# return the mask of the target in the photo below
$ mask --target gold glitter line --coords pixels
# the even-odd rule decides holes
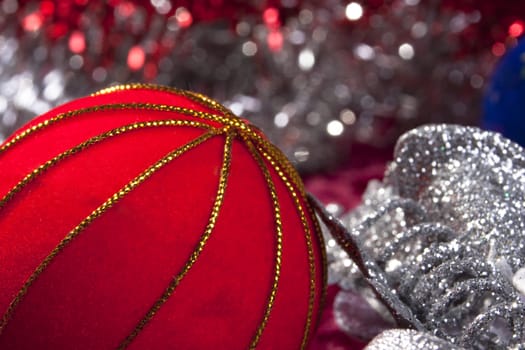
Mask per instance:
[[[299,175],[293,166],[280,150],[259,134],[257,126],[246,124],[237,116],[226,107],[214,100],[204,95],[199,93],[161,85],[140,83],[130,83],[109,87],[93,93],[92,96],[96,96],[113,93],[119,91],[142,89],[157,91],[168,92],[178,95],[182,95],[202,104],[207,107],[225,113],[229,118],[234,120],[234,124],[226,123],[239,129],[240,133],[250,136],[251,139],[264,146],[281,165],[287,172],[300,192],[305,195],[305,190]],[[226,122],[223,120],[217,120],[215,121]]]
[[[154,91],[168,92],[177,95],[181,95],[194,101],[208,108],[222,113],[228,118],[236,120],[242,120],[229,109],[220,103],[205,95],[200,93],[168,86],[144,83],[130,83],[128,84],[122,84],[108,87],[91,94],[91,96],[96,96],[109,94],[122,91],[142,89]],[[260,131],[257,126],[251,124],[247,124],[247,132],[254,138],[255,134],[254,130]],[[244,125],[242,127],[244,130]]]
[[[315,228],[317,238],[320,245],[319,250],[320,250],[322,267],[322,277],[323,275],[322,288],[319,310],[318,316],[316,322],[317,326],[321,322],[322,310],[324,310],[326,304],[326,300],[328,281],[328,267],[325,241],[322,232],[321,228],[318,221],[315,213],[310,204],[309,200],[304,200],[304,202],[312,219],[313,224]]]
[[[307,248],[309,269],[309,291],[308,308],[305,325],[302,342],[301,343],[301,349],[304,349],[307,345],[311,327],[313,310],[315,303],[316,292],[315,288],[316,272],[315,259],[313,251],[312,233],[298,195],[295,189],[279,166],[269,154],[262,149],[258,148],[259,152],[261,152],[264,158],[268,160],[278,175],[285,185],[294,202],[295,208],[300,217],[301,224],[304,232],[305,232],[305,240]]]
[[[204,232],[201,236],[199,241],[180,272],[174,277],[159,299],[158,298],[145,315],[138,323],[134,329],[118,347],[119,350],[127,348],[131,343],[135,339],[172,295],[177,287],[197,261],[211,236],[214,229],[223,203],[230,171],[230,167],[232,154],[232,144],[235,133],[228,133],[224,146],[224,150],[222,163],[217,193],[214,201],[209,220]]]
[[[301,179],[299,175],[293,166],[287,158],[277,147],[272,144],[267,140],[260,135],[254,132],[254,135],[250,135],[255,142],[256,142],[259,149],[264,149],[266,152],[284,171],[303,197],[306,198],[306,192],[303,184]]]
[[[244,139],[250,153],[257,163],[265,178],[273,206],[275,224],[276,238],[276,250],[274,271],[274,275],[270,293],[264,313],[261,322],[257,328],[250,344],[249,349],[255,349],[259,342],[270,317],[276,297],[281,273],[282,261],[283,237],[282,221],[279,200],[276,189],[268,169],[266,165],[250,140]]]
[[[254,133],[251,129],[249,125],[245,124],[239,117],[226,117],[176,106],[142,103],[121,103],[119,104],[110,104],[84,108],[61,113],[51,118],[30,127],[26,129],[4,144],[0,148],[0,155],[4,152],[27,137],[52,125],[70,118],[85,114],[94,112],[111,111],[140,110],[145,111],[170,112],[179,113],[200,119],[207,120],[228,125],[245,133]]]
[[[282,153],[278,148],[259,135],[258,134],[256,140],[258,143],[257,147],[261,153],[265,153],[269,161],[281,166],[285,175],[295,186],[295,187],[299,192],[309,212],[315,227],[316,235],[321,246],[320,252],[323,266],[324,278],[322,300],[325,300],[327,285],[327,260],[323,235],[317,219],[314,212],[309,203],[303,183],[298,173],[290,162]]]
[[[181,120],[154,120],[156,121],[139,122],[126,125],[113,129],[93,137],[63,152],[42,164],[30,172],[7,193],[4,197],[0,199],[0,210],[19,192],[28,184],[37,177],[50,168],[60,162],[104,140],[136,130],[141,129],[161,127],[183,127],[185,126],[203,128],[203,129],[212,130],[213,128],[206,124],[195,121]]]
[[[176,158],[199,145],[222,131],[211,131],[172,151],[149,167],[129,182],[117,192],[110,197],[101,205],[97,208],[72,230],[68,233],[46,258],[40,264],[18,292],[0,321],[0,336],[11,318],[17,307],[31,286],[44,271],[58,254],[63,250],[83,231],[96,219],[102,215],[124,197],[145,181],[155,173]]]
[[[97,96],[109,94],[120,91],[135,90],[142,89],[173,93],[171,94],[181,95],[194,101],[208,108],[217,110],[227,115],[237,117],[229,109],[216,101],[204,95],[199,93],[167,86],[153,84],[137,83],[130,83],[128,84],[121,84],[105,88],[94,93],[90,96]]]
[[[324,240],[320,226],[314,212],[311,207],[306,197],[306,193],[298,174],[292,166],[285,166],[290,164],[288,160],[284,157],[277,148],[265,140],[260,138],[261,143],[257,147],[257,148],[271,164],[285,183],[291,181],[299,190],[301,197],[307,208],[313,223],[317,240],[319,241],[321,258],[323,281],[320,302],[320,310],[323,310],[326,301],[327,287],[327,266],[328,266]],[[278,172],[279,165],[277,161],[280,157],[281,161],[281,164],[285,164],[282,171]],[[322,313],[319,311],[316,323],[319,324]]]

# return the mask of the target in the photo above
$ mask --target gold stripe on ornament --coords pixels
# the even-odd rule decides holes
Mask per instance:
[[[257,133],[254,133],[254,135],[251,135],[253,140],[256,142],[259,149],[265,149],[266,153],[281,167],[295,186],[298,189],[302,196],[306,198],[306,192],[302,181],[299,175],[293,166],[285,155],[274,145]]]
[[[328,268],[327,257],[326,253],[325,242],[319,222],[317,218],[316,214],[312,208],[309,201],[305,199],[304,202],[307,208],[313,223],[315,230],[320,246],[320,250],[322,265],[322,276],[323,276],[321,297],[320,300],[320,310],[324,310],[326,304],[326,300],[328,281]],[[319,311],[316,324],[319,324],[323,313]]]
[[[217,110],[223,113],[232,116],[236,116],[229,109],[216,101],[204,95],[199,93],[167,86],[153,84],[137,83],[130,83],[128,84],[122,84],[108,87],[91,94],[91,96],[96,96],[109,94],[121,91],[134,90],[141,89],[165,92],[183,96],[192,100],[206,107]]]
[[[321,296],[320,301],[320,310],[323,310],[326,301],[327,287],[327,266],[328,266],[324,240],[320,226],[314,212],[311,207],[306,197],[306,192],[298,174],[285,156],[275,146],[264,139],[260,138],[257,141],[261,142],[257,147],[260,152],[265,156],[275,169],[279,166],[278,160],[280,160],[280,165],[284,164],[283,171],[278,172],[282,180],[286,182],[291,181],[299,190],[302,200],[307,208],[315,229],[315,233],[320,245],[320,249],[323,279]],[[320,321],[321,313],[319,313],[317,319],[317,325]],[[301,208],[300,203],[298,208]]]
[[[97,96],[109,94],[121,91],[136,90],[141,89],[153,91],[167,92],[185,97],[206,107],[224,114],[224,116],[230,119],[238,120],[242,119],[237,116],[229,109],[223,105],[209,97],[200,93],[162,85],[142,83],[131,83],[127,84],[124,84],[108,87],[91,94],[91,96]],[[250,125],[251,128],[258,129],[255,125]]]
[[[313,223],[315,229],[315,233],[320,245],[321,263],[322,264],[323,278],[320,307],[323,309],[326,301],[327,287],[327,266],[328,266],[324,240],[321,229],[315,214],[310,205],[306,197],[306,192],[301,179],[296,170],[278,148],[262,137],[258,134],[256,134],[255,140],[258,144],[258,149],[262,152],[266,153],[266,157],[271,157],[276,164],[280,164],[288,179],[293,183],[300,193],[303,200],[307,208]],[[317,323],[320,321],[321,313],[318,314]]]
[[[305,348],[308,342],[312,321],[313,310],[315,303],[316,294],[315,285],[316,273],[315,258],[313,250],[312,233],[298,195],[295,189],[285,174],[271,156],[263,149],[259,148],[259,152],[261,152],[264,158],[268,160],[278,175],[285,185],[294,202],[295,207],[300,218],[301,224],[304,232],[308,255],[309,275],[309,294],[307,315],[301,345],[301,349]]]
[[[177,287],[197,261],[211,236],[216,224],[223,202],[230,170],[232,147],[232,143],[235,136],[235,132],[228,132],[224,146],[224,150],[222,163],[217,192],[211,212],[209,220],[204,232],[201,236],[199,241],[180,272],[173,278],[159,299],[157,299],[142,319],[138,323],[134,329],[119,346],[118,349],[126,349],[130,344],[146,326],[161,308],[165,304],[175,291]]]
[[[257,328],[250,344],[249,349],[255,349],[260,341],[262,335],[270,317],[276,297],[281,273],[282,261],[283,239],[283,234],[281,212],[278,195],[269,171],[266,165],[250,140],[245,138],[245,142],[248,148],[250,153],[257,163],[264,176],[270,195],[273,207],[275,224],[276,238],[276,250],[274,271],[274,275],[270,293],[261,322]]]
[[[239,129],[242,134],[249,135],[251,139],[256,141],[260,144],[263,144],[272,155],[281,165],[281,167],[285,168],[288,174],[302,194],[306,195],[304,187],[299,175],[293,166],[280,150],[263,137],[256,131],[260,130],[254,125],[246,124],[237,116],[226,107],[214,100],[204,95],[199,93],[162,85],[139,83],[131,83],[118,85],[106,88],[96,92],[91,96],[95,96],[113,93],[119,91],[143,89],[155,91],[168,92],[189,98],[209,108],[217,110],[226,114],[230,120],[233,119],[233,124],[226,123]],[[213,120],[217,122],[226,122],[223,120]]]
[[[0,210],[19,192],[28,184],[38,176],[56,164],[104,140],[136,130],[140,129],[162,127],[185,127],[183,126],[202,128],[208,130],[212,130],[213,128],[207,124],[201,123],[196,121],[182,120],[153,120],[155,121],[139,122],[130,124],[119,127],[93,137],[65,151],[42,164],[29,173],[8,192],[4,197],[0,199]]]
[[[323,289],[321,303],[323,304],[326,298],[327,284],[327,257],[326,255],[324,238],[316,216],[306,197],[306,191],[303,183],[299,175],[290,162],[278,148],[267,140],[258,135],[255,139],[258,143],[257,148],[263,153],[272,158],[273,161],[280,165],[288,179],[293,183],[300,193],[304,203],[307,208],[314,225],[317,238],[321,246],[320,250],[323,270]]]
[[[174,106],[143,103],[122,103],[118,104],[109,104],[83,108],[61,113],[51,118],[32,126],[18,134],[0,147],[0,155],[7,150],[11,148],[27,137],[50,126],[62,121],[75,117],[90,113],[109,111],[125,111],[134,110],[145,111],[168,112],[180,113],[184,115],[215,122],[230,126],[240,132],[253,133],[249,125],[245,124],[240,118],[232,116],[222,116],[194,110],[186,108]]]
[[[81,233],[96,219],[102,215],[111,208],[124,197],[162,168],[178,157],[208,140],[214,136],[224,132],[223,130],[213,130],[172,151],[138,175],[110,197],[101,205],[97,208],[72,230],[66,236],[40,264],[18,292],[0,321],[0,336],[8,323],[16,309],[31,286],[45,270],[58,254],[62,251]]]

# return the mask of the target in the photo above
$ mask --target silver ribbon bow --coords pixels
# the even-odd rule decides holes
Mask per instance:
[[[337,276],[343,289],[363,293],[370,287],[394,317],[398,327],[414,329],[418,333],[393,330],[383,334],[369,345],[369,349],[392,349],[388,343],[403,344],[412,341],[414,346],[405,348],[421,348],[417,343],[428,344],[422,348],[443,349],[458,347],[473,349],[498,349],[521,348],[525,338],[524,322],[525,264],[525,151],[518,145],[496,133],[482,131],[476,128],[451,125],[432,125],[417,128],[403,135],[398,141],[393,160],[389,165],[382,182],[371,182],[363,198],[363,204],[340,220],[316,203],[319,215],[340,247],[328,244],[330,275]],[[345,257],[341,249],[353,260],[353,266],[341,262]]]

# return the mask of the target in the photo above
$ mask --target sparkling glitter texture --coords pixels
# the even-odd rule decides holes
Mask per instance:
[[[518,348],[524,341],[524,305],[525,229],[525,151],[518,145],[496,133],[482,131],[476,128],[451,125],[432,125],[417,128],[403,135],[398,141],[393,160],[388,167],[383,182],[371,181],[363,198],[363,204],[354,211],[343,217],[339,225],[347,230],[343,238],[340,233],[334,235],[346,250],[364,273],[364,279],[369,282],[398,319],[421,331],[426,331],[455,345],[469,349],[495,349]],[[332,241],[328,240],[331,282],[337,281],[344,289],[362,291],[363,275],[357,273],[356,265],[347,263],[347,259]],[[412,338],[412,333],[394,336],[406,339]],[[336,314],[345,312],[336,302]],[[344,318],[340,317],[339,322],[344,326]],[[356,250],[361,252],[356,259]]]
[[[462,348],[453,345],[441,339],[431,335],[413,330],[396,329],[394,330],[389,330],[384,332],[373,340],[365,349],[368,350],[424,350],[462,350]]]
[[[302,171],[315,171],[338,163],[347,156],[352,141],[376,144],[393,143],[400,133],[422,123],[448,121],[471,123],[477,119],[481,91],[494,60],[515,42],[520,29],[511,5],[503,12],[484,2],[479,8],[456,1],[422,1],[406,0],[358,2],[338,0],[308,1],[184,1],[156,0],[138,2],[119,0],[107,1],[27,1],[5,0],[0,3],[0,141],[29,119],[66,100],[85,95],[114,82],[125,83],[131,81],[155,82],[203,92],[223,102],[237,114],[245,116],[261,127]]]

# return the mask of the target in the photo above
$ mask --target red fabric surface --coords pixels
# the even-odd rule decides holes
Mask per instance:
[[[166,138],[159,137],[152,140],[151,130],[140,130],[135,133],[126,135],[88,149],[63,162],[60,167],[49,169],[44,178],[39,179],[19,193],[8,205],[0,210],[0,258],[2,269],[2,286],[0,290],[0,310],[5,310],[13,297],[38,264],[45,258],[64,236],[100,204],[101,200],[109,197],[144,168],[173,148],[174,129],[155,130],[158,136],[165,134]],[[188,129],[186,137],[180,137],[180,143],[203,131]],[[146,148],[142,145],[150,139],[155,149]],[[115,169],[119,170],[119,176],[115,176]],[[2,171],[2,178],[8,171]],[[25,171],[18,174],[28,173]]]
[[[218,135],[184,154],[158,171],[94,221],[57,255],[29,288],[0,334],[0,349],[114,349],[125,339],[183,266],[205,229],[217,192],[225,135]],[[232,159],[224,201],[212,234],[199,258],[172,295],[130,345],[132,349],[176,348],[181,349],[246,349],[262,319],[273,281],[276,245],[274,216],[269,191],[261,171],[241,139],[236,138],[233,145]],[[0,313],[4,314],[8,306],[33,271],[67,234],[96,208],[128,182],[167,153],[203,134],[205,130],[187,127],[159,127],[132,131],[100,142],[51,167],[16,194],[0,211]],[[310,218],[308,222],[313,237],[306,237],[295,205],[278,174],[272,170],[271,176],[275,184],[283,221],[283,244],[281,273],[274,305],[258,349],[298,349],[303,336],[309,296],[309,269],[306,239],[312,239],[317,274],[315,280],[315,301],[310,332],[313,332],[318,315],[323,276],[320,259],[320,247]],[[0,198],[40,164],[87,139],[116,127],[138,121],[165,119],[198,120],[178,113],[137,110],[106,111],[87,113],[56,123],[29,136],[0,155]],[[211,109],[177,95],[143,88],[81,99],[60,107],[34,120],[26,129],[62,112],[107,103],[143,102],[176,105],[206,111]]]

